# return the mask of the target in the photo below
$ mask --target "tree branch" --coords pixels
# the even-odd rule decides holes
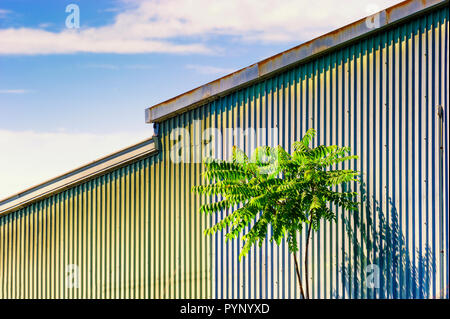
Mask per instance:
[[[297,276],[299,285],[302,298],[305,299],[305,295],[303,289],[301,278],[299,270],[298,262],[297,259],[296,254],[297,253],[293,252],[294,259],[296,271]]]
[[[306,289],[306,298],[309,299],[309,289],[308,270],[308,256],[309,240],[311,231],[312,223],[312,213],[311,211],[310,221],[308,229],[306,244],[305,255],[305,262],[304,260],[305,266],[305,271]]]

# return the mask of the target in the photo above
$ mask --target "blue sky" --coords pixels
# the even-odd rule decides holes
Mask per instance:
[[[217,1],[205,0],[174,0],[155,1],[129,0],[75,1],[53,0],[0,0],[0,148],[4,153],[0,158],[0,199],[89,161],[138,141],[152,134],[150,125],[144,123],[144,109],[148,107],[327,32],[399,2],[388,0],[361,1],[357,0],[338,1],[330,0],[307,1],[299,0],[270,1],[266,0]],[[80,29],[68,29],[65,24],[68,14],[64,11],[70,3],[77,4],[80,10]]]

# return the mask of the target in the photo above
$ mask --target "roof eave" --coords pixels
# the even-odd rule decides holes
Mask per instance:
[[[159,139],[155,136],[128,147],[94,161],[37,185],[1,200],[0,201],[0,217],[20,209],[33,203],[92,179],[147,156],[156,155],[159,151]]]
[[[145,117],[146,123],[158,123],[194,108],[209,101],[245,86],[264,79],[289,67],[306,61],[311,58],[335,48],[344,45],[394,24],[439,5],[447,4],[450,0],[407,0],[368,17],[363,18],[355,22],[271,57],[206,84],[168,100],[145,109]],[[373,18],[378,22],[373,23]]]

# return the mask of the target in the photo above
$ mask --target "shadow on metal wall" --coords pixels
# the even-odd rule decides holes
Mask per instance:
[[[361,184],[360,192],[362,199],[361,209],[355,212],[351,218],[342,215],[347,235],[351,239],[350,250],[344,252],[344,261],[339,268],[341,279],[345,288],[345,296],[353,298],[412,298],[416,299],[433,298],[431,294],[432,277],[436,268],[436,259],[434,253],[429,245],[418,247],[409,247],[402,231],[398,211],[391,197],[387,197],[387,211],[383,211],[383,205],[375,197],[368,194],[364,184]],[[333,294],[336,299],[342,297],[335,290]]]

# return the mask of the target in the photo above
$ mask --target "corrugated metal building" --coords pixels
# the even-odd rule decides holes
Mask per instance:
[[[223,138],[213,143],[216,157],[227,158],[234,143],[248,152],[255,146],[272,142],[275,134],[279,143],[288,149],[311,126],[318,130],[318,143],[350,146],[361,157],[350,165],[362,172],[361,203],[359,213],[353,214],[337,211],[337,223],[325,225],[314,235],[310,257],[312,295],[316,298],[449,298],[448,228],[449,206],[448,185],[449,107],[449,17],[448,0],[409,0],[196,89],[148,109],[146,113],[147,122],[153,122],[157,136],[25,191],[0,202],[0,298],[299,298],[291,256],[285,247],[267,243],[239,262],[239,241],[225,242],[223,234],[205,238],[203,230],[217,221],[217,217],[201,215],[197,209],[208,199],[191,193],[191,187],[201,182],[202,165],[198,161],[196,150],[202,151],[207,143],[202,137],[207,128],[218,128]],[[180,163],[170,159],[177,141],[176,128],[188,130],[191,139],[181,142],[191,146]],[[379,268],[379,287],[369,287],[366,276]],[[229,129],[264,129],[254,134],[234,134]]]

